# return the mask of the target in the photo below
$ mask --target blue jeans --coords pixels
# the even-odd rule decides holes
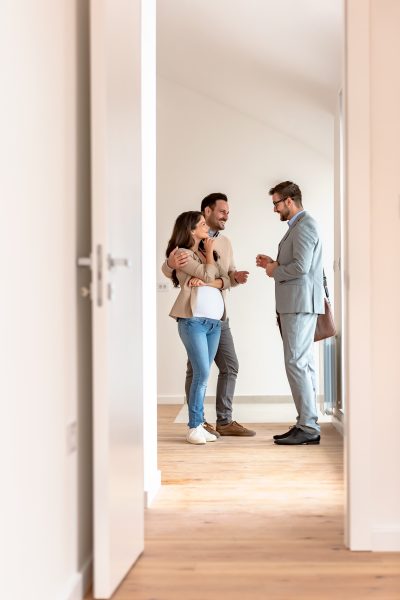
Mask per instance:
[[[214,360],[218,348],[221,331],[221,321],[199,317],[178,318],[178,331],[193,369],[193,377],[189,394],[189,427],[194,428],[204,422],[203,411],[204,399],[211,365]]]

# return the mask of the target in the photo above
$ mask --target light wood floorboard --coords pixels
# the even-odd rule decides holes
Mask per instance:
[[[343,517],[343,458],[341,438],[330,424],[322,425],[322,441],[320,446],[280,447],[273,445],[271,436],[286,429],[281,425],[256,424],[256,438],[224,438],[204,446],[193,446],[184,442],[185,425],[172,423],[180,407],[174,406],[159,406],[159,467],[162,471],[163,487],[153,505],[146,513],[146,533],[145,552],[114,595],[113,600],[210,600],[216,598],[235,600],[400,600],[400,553],[352,553],[344,548]]]

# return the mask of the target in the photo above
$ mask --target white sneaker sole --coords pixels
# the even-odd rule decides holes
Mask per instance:
[[[204,434],[204,429],[199,426],[196,428],[194,428],[188,431],[186,435],[186,441],[191,444],[196,445],[204,445],[206,442],[206,438]]]
[[[208,432],[206,432],[205,437],[206,442],[215,442],[217,439],[217,437],[213,435]]]
[[[206,440],[205,439],[200,441],[201,440],[195,440],[187,438],[186,437],[186,441],[191,444],[196,445],[204,445],[206,444]]]

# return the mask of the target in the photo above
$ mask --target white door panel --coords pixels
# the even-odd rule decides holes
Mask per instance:
[[[144,521],[142,401],[141,204],[140,73],[140,0],[92,0],[91,8],[92,214],[92,270],[94,397],[93,415],[94,423],[94,597],[109,598],[143,550],[144,538]]]

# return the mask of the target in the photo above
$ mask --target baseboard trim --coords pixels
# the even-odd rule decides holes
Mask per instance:
[[[70,579],[66,587],[66,589],[60,598],[60,600],[82,600],[88,591],[92,583],[92,573],[93,559],[91,555],[87,560],[80,571],[74,574]]]
[[[156,470],[150,482],[149,489],[145,490],[144,495],[144,500],[145,508],[149,508],[157,495],[161,487],[161,470]]]
[[[159,395],[157,401],[158,404],[179,405],[183,405],[184,403],[184,396],[182,395],[176,396],[178,395]]]
[[[344,426],[343,421],[337,418],[335,414],[333,415],[332,416],[332,424],[341,436],[342,437],[344,437]]]
[[[234,399],[234,403],[271,403],[275,404],[280,403],[293,403],[292,395],[235,395]],[[158,395],[158,404],[183,405],[185,401],[184,396],[172,395]],[[215,403],[215,396],[206,395],[205,403]]]
[[[372,551],[379,552],[400,552],[400,525],[397,524],[392,526],[387,526],[377,527],[373,529],[372,534]]]

